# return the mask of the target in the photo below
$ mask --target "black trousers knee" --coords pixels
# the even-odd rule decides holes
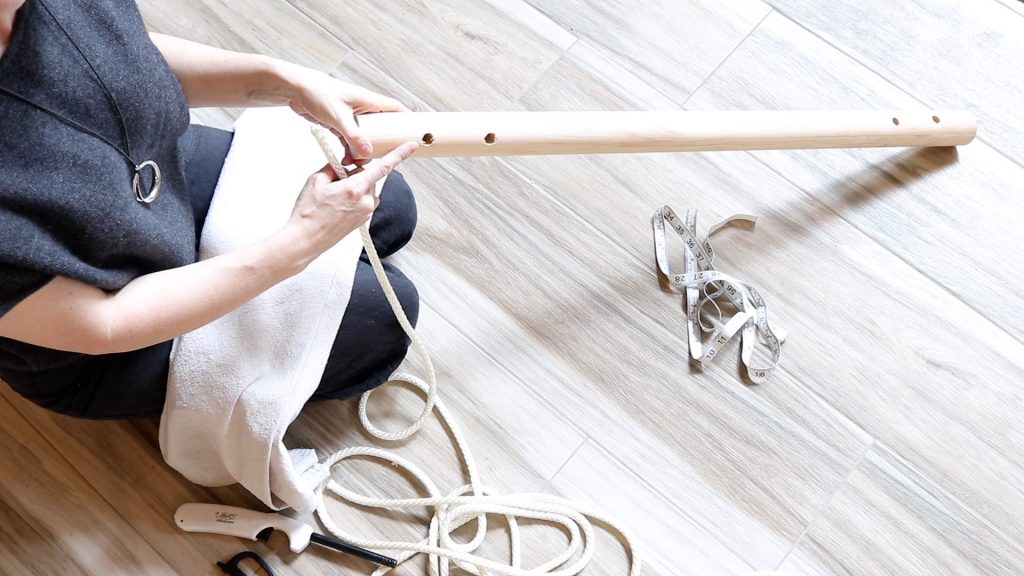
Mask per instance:
[[[334,343],[314,400],[351,398],[382,384],[404,359],[410,342],[397,320],[364,252],[357,266],[350,300]],[[411,239],[416,225],[417,211],[413,193],[400,173],[393,172],[385,182],[380,203],[371,220],[370,231],[376,250],[382,259],[394,254]],[[418,293],[413,283],[393,264],[384,260],[384,270],[410,322],[415,325],[418,318],[419,302]]]
[[[201,233],[208,213],[219,177],[233,138],[234,133],[193,123],[182,137],[180,147],[182,155],[184,171],[189,190],[190,199],[195,223],[196,248],[198,252]]]

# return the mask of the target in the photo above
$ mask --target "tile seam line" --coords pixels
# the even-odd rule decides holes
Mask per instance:
[[[982,319],[997,327],[989,318],[951,292],[947,287],[908,262],[885,245],[866,233],[862,228],[851,223],[841,216],[836,214],[842,221],[867,240],[889,253],[926,281],[936,285],[962,303]],[[818,391],[790,372],[794,379],[794,383],[802,388],[805,392],[831,408],[857,430],[873,439],[877,436],[868,430],[856,419],[852,417]],[[748,151],[743,153],[750,156],[782,178],[801,193],[831,212],[835,212],[832,208],[816,199],[813,195],[761,159]],[[499,159],[507,167],[524,179],[528,185],[533,185],[564,208],[566,204],[561,201],[558,196],[549,193],[546,187],[534,185],[518,168]],[[1005,533],[997,528],[992,521],[982,516],[971,507],[964,505],[968,510],[1002,538],[1015,546],[1020,546]],[[611,237],[591,223],[584,220],[584,223],[607,241],[615,243]],[[999,329],[1004,335],[1020,342],[1000,327]],[[508,370],[507,366],[492,358],[492,360]],[[941,488],[944,494],[949,494],[948,488]],[[902,458],[906,459],[905,455],[899,454]],[[635,261],[640,261],[630,254]],[[552,407],[559,413],[558,408]]]
[[[568,457],[557,469],[551,476],[545,479],[546,484],[551,484],[565,468],[576,456],[581,451],[583,447],[589,443],[592,443],[589,435],[585,435],[580,443],[571,453]]]
[[[297,12],[307,21],[311,23],[323,32],[343,46],[348,50],[347,54],[331,67],[327,70],[321,72],[329,73],[343,64],[351,54],[358,52],[351,46],[339,37],[333,32],[314,18],[312,14],[303,9],[295,0],[280,0],[285,4]]]
[[[892,79],[902,76],[895,75],[889,76],[881,74],[868,64],[842,47],[830,41],[800,21],[787,15],[783,10],[773,6],[774,11],[793,24],[835,50],[842,55],[871,73],[885,83],[929,109],[936,110],[937,108],[913,94],[906,88]],[[983,142],[994,152],[1015,165],[1024,168],[1024,159],[1018,160],[1010,156],[991,143],[988,139],[976,135],[975,140]],[[1019,17],[1024,17],[1024,14],[1019,14],[997,0],[986,0],[999,4]],[[969,110],[973,115],[978,116],[973,110]],[[774,0],[764,0],[770,2]]]
[[[527,84],[516,96],[510,99],[507,107],[510,108],[516,104],[539,83],[550,70],[563,60],[570,50],[580,42],[581,38],[577,36],[573,35],[574,40],[564,49],[559,52],[557,56],[534,77]]]
[[[861,456],[849,470],[842,482],[839,482],[836,487],[821,508],[817,510],[789,549],[775,567],[775,571],[779,571],[786,561],[804,539],[811,529],[828,511],[842,489],[848,485],[850,479],[862,465],[876,445],[876,440],[873,436],[871,441]]]
[[[686,105],[692,98],[706,83],[710,79],[720,70],[733,55],[737,51],[742,47],[745,43],[760,27],[763,23],[775,10],[774,6],[766,3],[765,5],[768,9],[766,12],[758,21],[728,53],[722,60],[717,63],[713,70],[704,77],[690,92],[682,102],[678,105],[680,109],[685,109]]]
[[[626,256],[646,267],[650,265],[620,247],[618,243],[601,229],[589,221],[579,216],[573,211],[556,195],[548,191],[547,187],[540,185],[529,178],[516,167],[507,163],[502,159],[497,159],[522,179],[525,185],[533,187],[571,213],[573,218],[577,219],[614,247],[618,247]],[[853,418],[791,371],[783,369],[793,377],[793,383],[805,392],[810,397],[815,399],[843,418],[843,424],[852,428],[852,433],[859,433],[873,441],[875,434],[870,433],[859,421]],[[507,366],[498,359],[491,357],[494,363],[503,367],[508,371],[512,371],[511,367]],[[823,439],[813,436],[813,432],[807,431],[814,443],[824,443]],[[556,413],[563,414],[558,406],[550,405]],[[645,485],[661,494],[652,484],[647,483],[645,478]],[[864,235],[868,242],[877,243],[871,236]],[[653,321],[663,329],[668,330],[661,322]],[[775,403],[771,404],[776,411],[782,409]],[[755,410],[764,411],[762,407],[751,407]],[[643,314],[644,310],[636,309],[639,314]],[[855,233],[864,234],[854,228]],[[925,281],[930,281],[929,277],[924,277]],[[625,465],[620,460],[616,459],[620,464]]]
[[[686,508],[680,505],[673,499],[666,496],[662,491],[651,484],[646,477],[635,472],[625,463],[606,447],[591,440],[591,444],[599,451],[629,473],[636,477],[642,485],[663,499],[663,503],[677,512],[696,527],[704,529],[704,533],[716,542],[749,568],[755,569],[745,555],[739,553],[731,543],[723,541],[713,535],[712,531],[707,528],[708,523],[690,513]]]
[[[1013,334],[996,322],[986,314],[951,290],[947,285],[915,265],[908,259],[868,233],[866,228],[848,219],[844,215],[825,203],[817,199],[812,192],[807,190],[765,160],[750,152],[745,152],[759,163],[796,188],[806,197],[818,204],[861,235],[891,255],[914,272],[962,304],[972,312],[988,323],[990,329],[993,329],[1004,337],[1024,346],[1024,341]],[[1002,353],[996,352],[998,356],[1006,358]]]
[[[505,372],[513,379],[524,387],[542,403],[548,407],[554,413],[565,419],[570,425],[584,437],[584,441],[575,449],[570,457],[547,482],[550,483],[588,442],[602,452],[619,466],[634,475],[642,485],[658,496],[687,520],[697,527],[706,528],[707,523],[689,513],[683,508],[677,505],[670,498],[643,476],[633,472],[631,466],[624,462],[620,458],[594,439],[574,422],[557,406],[541,395],[529,384],[520,378],[511,367],[502,362],[477,344],[475,340],[456,325],[443,316],[437,308],[431,305],[428,299],[424,299],[424,303],[429,307],[447,324],[471,345],[479,353]],[[744,564],[750,566],[750,562],[735,550],[733,546],[713,536],[711,537]],[[711,535],[710,530],[705,531]]]
[[[865,232],[863,228],[852,222],[826,204],[819,202],[826,209],[920,275],[930,281],[981,318],[988,322],[990,326],[1005,337],[1020,344],[1024,344],[1023,340],[1008,331],[970,303],[965,301],[944,284],[923,271],[903,257]],[[883,82],[915,101],[929,108],[934,108],[899,84],[893,81],[842,48],[831,42],[799,21],[790,17],[783,11],[773,6],[774,11],[804,31],[833,49],[843,56],[869,72]],[[942,493],[950,497],[1000,537],[1018,549],[1024,549],[1024,545],[1009,536],[992,521],[970,506],[953,496],[947,488],[929,478]],[[747,154],[798,189],[805,195],[816,201],[814,195],[757,155],[747,150]],[[1024,164],[1007,155],[984,138],[976,136],[975,140],[981,142],[993,152],[1012,164],[1024,169]],[[813,389],[809,390],[838,412],[857,424],[858,428],[864,429],[859,423],[819,394]],[[894,453],[907,462],[911,462],[906,456],[892,449]],[[1002,6],[1018,16],[1024,17],[1003,4],[997,1]],[[871,438],[876,437],[868,431]]]
[[[950,491],[892,446],[879,440],[875,445],[880,449],[891,452],[893,456],[899,460],[899,464],[907,468],[919,477],[915,482],[923,488],[930,488],[963,509],[969,515],[991,531],[998,537],[1002,538],[1004,542],[1024,556],[1024,546],[1008,536],[993,523],[983,516],[973,507],[959,498],[956,494]],[[921,485],[927,482],[927,486]]]
[[[423,303],[429,308],[448,326],[471,345],[475,350],[497,367],[504,371],[508,376],[526,389],[529,393],[546,406],[554,413],[564,418],[567,423],[586,440],[590,438],[589,434],[533,387],[517,374],[513,367],[507,365],[478,344],[472,336],[464,331],[456,324],[450,320],[440,311],[439,307],[433,305],[429,297],[421,295]]]
[[[826,209],[836,214],[838,218],[872,242],[876,244],[921,277],[938,287],[942,291],[953,298],[990,325],[989,328],[1009,339],[1021,343],[1021,341],[992,320],[986,315],[951,291],[946,285],[933,278],[919,269],[902,256],[869,235],[859,226],[845,219],[842,215],[837,213],[829,206],[819,202]],[[966,509],[994,532],[1014,546],[1024,550],[1023,546],[1003,531],[992,521],[970,506],[953,496],[949,488],[931,480],[944,494],[952,498]],[[867,429],[857,420],[832,403],[818,391],[806,385],[801,378],[798,382],[810,393],[829,406],[871,437],[876,439],[876,434]],[[750,154],[759,162],[788,182],[814,201],[818,201],[812,195],[766,162],[755,155]],[[896,454],[907,462],[912,462],[908,457],[892,448],[889,448]],[[993,351],[999,356],[1005,358],[1003,354]],[[796,380],[796,375],[790,372]],[[914,469],[918,469],[915,464]]]

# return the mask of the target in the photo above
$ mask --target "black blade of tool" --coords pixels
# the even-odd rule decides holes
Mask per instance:
[[[317,533],[313,533],[310,538],[311,542],[374,562],[378,564],[393,567],[397,566],[397,560],[360,547],[355,546],[341,540],[332,537]]]

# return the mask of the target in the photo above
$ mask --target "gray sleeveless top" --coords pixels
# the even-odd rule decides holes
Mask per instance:
[[[80,280],[106,290],[116,290],[140,275],[192,263],[195,259],[194,223],[178,151],[178,139],[188,126],[188,108],[179,82],[151,41],[135,4],[126,0],[27,0],[16,16],[10,44],[0,58],[0,85],[24,99],[0,93],[0,316],[57,275]],[[50,369],[84,361],[84,355],[50,350],[0,337],[0,376],[12,384],[28,375],[40,377]],[[151,205],[137,202],[131,186],[135,166],[110,144],[23,100],[30,100],[86,127],[124,150],[130,149],[133,161],[156,160],[164,176],[160,196]],[[113,100],[106,93],[97,77],[101,78]]]

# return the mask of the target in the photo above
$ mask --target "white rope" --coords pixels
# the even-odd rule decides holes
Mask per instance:
[[[418,431],[434,411],[453,439],[456,454],[464,464],[468,483],[444,494],[422,468],[392,451],[373,447],[354,447],[340,451],[326,458],[320,465],[326,471],[325,479],[317,489],[317,515],[327,530],[343,540],[364,548],[397,551],[399,564],[418,554],[427,554],[430,573],[435,576],[448,576],[451,563],[468,573],[518,576],[533,575],[569,576],[580,573],[593,557],[595,540],[593,522],[601,522],[619,534],[630,557],[630,576],[640,574],[642,563],[639,551],[629,534],[603,513],[584,505],[552,495],[529,493],[501,495],[481,484],[475,461],[460,428],[437,393],[436,373],[426,348],[409,321],[385,273],[372,241],[368,222],[360,228],[363,243],[376,276],[399,322],[411,341],[411,347],[422,359],[426,368],[426,380],[408,373],[394,373],[386,384],[407,383],[418,389],[425,397],[424,408],[412,424],[397,433],[380,429],[370,421],[366,410],[372,391],[363,394],[359,402],[359,419],[369,434],[383,441],[403,440]],[[366,539],[347,532],[334,522],[328,511],[325,493],[360,506],[393,510],[426,508],[433,510],[425,539],[415,542]],[[429,495],[422,498],[389,499],[363,495],[344,487],[330,476],[332,469],[345,460],[359,457],[380,460],[411,475]],[[517,518],[527,518],[560,527],[570,535],[564,550],[536,566],[528,568],[522,566],[521,540]],[[511,560],[508,564],[474,554],[486,537],[487,515],[502,515],[508,522]],[[340,142],[325,129],[314,125],[312,132],[339,177],[345,177],[347,171],[339,159]],[[468,543],[456,542],[451,536],[453,531],[474,519],[477,523],[476,533]],[[380,566],[373,575],[385,574],[390,568]]]

